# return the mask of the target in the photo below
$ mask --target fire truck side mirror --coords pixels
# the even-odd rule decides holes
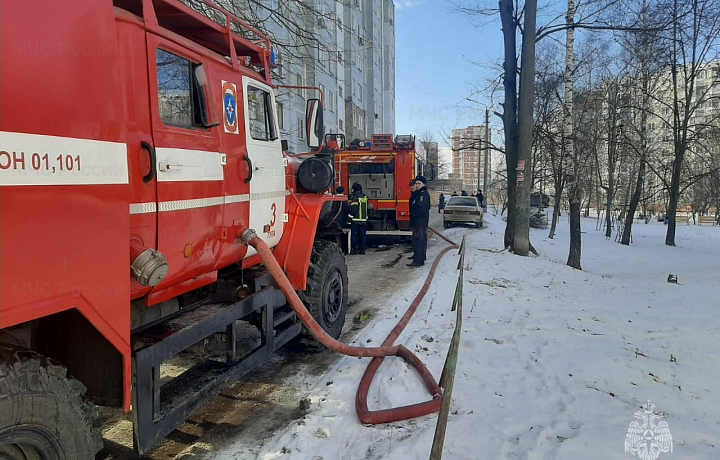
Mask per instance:
[[[344,134],[336,134],[330,133],[325,135],[325,140],[324,144],[327,148],[331,150],[338,151],[345,150],[346,139]]]
[[[306,139],[308,147],[312,150],[319,149],[324,135],[324,129],[323,110],[321,102],[319,99],[310,99],[307,101],[306,116]]]

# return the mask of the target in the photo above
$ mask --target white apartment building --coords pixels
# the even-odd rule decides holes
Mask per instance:
[[[323,90],[325,102],[324,121],[326,133],[343,133],[349,142],[356,138],[365,139],[376,133],[395,133],[395,49],[394,0],[224,0],[238,15],[269,35],[276,53],[278,66],[273,72],[274,81],[279,85],[316,86]],[[278,88],[276,95],[281,137],[287,140],[291,152],[306,152],[304,119],[307,98],[318,97],[313,91]]]
[[[367,139],[373,134],[387,133],[395,135],[395,47],[394,4],[393,0],[349,0],[344,8],[343,22],[344,40],[343,58],[344,70],[344,98],[346,118],[345,133],[349,141],[356,139]]]

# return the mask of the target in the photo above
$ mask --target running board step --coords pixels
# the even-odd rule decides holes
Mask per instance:
[[[278,296],[276,287],[266,286],[245,299],[232,304],[210,304],[182,310],[161,323],[136,332],[132,337],[132,342],[135,346],[133,361],[135,374],[132,407],[136,451],[141,455],[147,452],[229,384],[263,362],[274,352],[300,333],[302,325],[299,321],[276,328],[276,324],[285,323],[290,317],[285,309],[285,300],[283,296]],[[208,360],[202,362],[162,385],[160,371],[162,363],[174,357],[184,350],[218,332],[226,332],[227,352],[225,362]],[[236,322],[254,312],[261,312],[260,344],[243,357],[239,357],[235,348],[236,344],[235,326]]]
[[[273,326],[277,328],[281,324],[289,320],[296,320],[297,317],[295,311],[290,307],[285,306],[275,310],[273,318]]]

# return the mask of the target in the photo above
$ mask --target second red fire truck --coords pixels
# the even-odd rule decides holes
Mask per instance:
[[[431,175],[427,179],[432,180],[432,174],[426,163],[424,151],[421,144],[417,143],[413,135],[400,135],[393,138],[392,134],[375,134],[368,140],[355,140],[335,155],[335,185],[350,190],[354,183],[359,183],[368,197],[372,208],[369,213],[368,230],[376,234],[392,234],[397,231],[409,230],[410,218],[409,200],[411,195],[410,182],[419,175]]]

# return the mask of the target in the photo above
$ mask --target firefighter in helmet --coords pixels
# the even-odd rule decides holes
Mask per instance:
[[[361,184],[355,182],[352,186],[352,193],[350,197],[351,234],[352,244],[351,254],[365,254],[367,239],[366,235],[368,210],[368,197],[363,193]]]

